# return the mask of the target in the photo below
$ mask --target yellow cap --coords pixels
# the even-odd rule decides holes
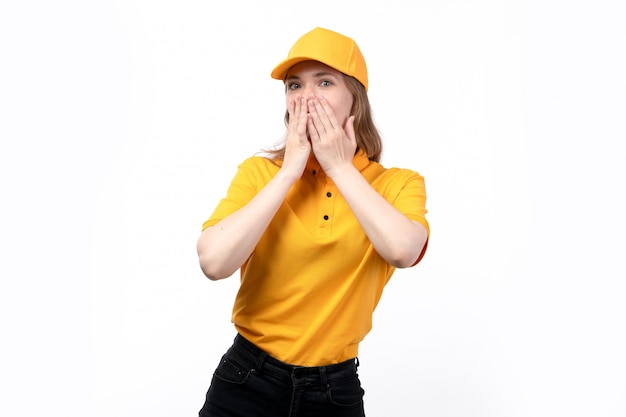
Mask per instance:
[[[289,51],[288,57],[277,65],[270,74],[273,79],[284,80],[289,69],[297,63],[309,60],[319,61],[345,74],[353,77],[362,83],[367,91],[368,85],[368,78],[365,60],[359,48],[353,39],[327,29],[317,27],[299,38]]]

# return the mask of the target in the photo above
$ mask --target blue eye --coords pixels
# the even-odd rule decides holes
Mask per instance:
[[[319,84],[323,86],[329,86],[333,84],[329,81],[325,80],[326,81],[323,81]]]
[[[288,85],[288,89],[290,90],[294,90],[300,88],[300,86],[299,84],[294,82],[290,82]]]

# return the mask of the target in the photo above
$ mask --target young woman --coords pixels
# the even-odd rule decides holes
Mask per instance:
[[[200,417],[364,416],[363,391],[357,374],[359,345],[371,328],[373,312],[394,269],[415,266],[425,254],[429,233],[425,204],[426,197],[423,177],[410,169],[384,168],[379,162],[382,149],[381,138],[373,122],[367,94],[368,80],[365,61],[356,43],[351,38],[323,28],[316,28],[298,39],[285,59],[270,74],[285,83],[287,136],[283,146],[265,156],[252,156],[241,164],[225,196],[205,224],[197,245],[201,270],[212,280],[227,278],[240,269],[241,285],[234,304],[232,320],[237,330],[234,342],[217,366]]]

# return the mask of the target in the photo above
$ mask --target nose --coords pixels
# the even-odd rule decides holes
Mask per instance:
[[[312,85],[311,84],[307,84],[302,87],[302,97],[309,99],[313,94],[314,96],[314,89]]]

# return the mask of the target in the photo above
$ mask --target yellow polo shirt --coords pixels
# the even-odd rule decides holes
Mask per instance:
[[[251,255],[240,269],[241,284],[234,304],[232,320],[237,330],[247,339],[272,356],[288,363],[303,366],[318,366],[338,363],[358,356],[358,344],[371,329],[373,313],[385,286],[395,269],[377,254],[349,207],[330,178],[325,175],[312,157],[301,179],[295,183]],[[426,197],[423,177],[411,170],[394,168],[387,169],[378,163],[371,161],[360,151],[352,162],[375,190],[410,219],[418,221],[429,230],[425,209]],[[278,172],[281,162],[254,155],[240,165],[227,193],[211,216],[203,225],[203,230],[247,204]]]

